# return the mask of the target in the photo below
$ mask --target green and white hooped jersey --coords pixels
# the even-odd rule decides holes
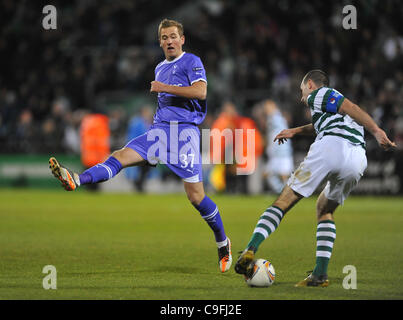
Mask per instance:
[[[317,135],[316,140],[318,140],[327,135],[337,136],[347,140],[352,144],[362,146],[365,150],[364,128],[347,115],[342,115],[338,112],[340,107],[344,100],[344,96],[334,88],[322,87],[315,90],[308,96],[307,101],[310,108],[312,119],[312,123],[315,129]]]

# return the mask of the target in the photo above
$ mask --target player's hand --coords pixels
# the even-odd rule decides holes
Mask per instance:
[[[288,138],[290,138],[294,137],[295,133],[296,132],[292,129],[284,129],[274,138],[273,142],[275,142],[277,139],[279,145],[284,143],[286,142]]]
[[[374,135],[379,145],[385,150],[389,150],[392,148],[396,148],[396,144],[394,142],[390,141],[385,132],[381,129],[379,129]]]
[[[151,83],[150,92],[155,92],[159,93],[162,92],[166,92],[166,87],[167,85],[161,82],[157,81],[152,81]]]

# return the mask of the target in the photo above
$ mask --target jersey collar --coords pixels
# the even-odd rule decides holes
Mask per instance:
[[[183,56],[186,52],[184,51],[182,54],[173,60],[171,61],[169,61],[165,59],[163,62],[163,64],[170,64],[175,62],[182,58]]]

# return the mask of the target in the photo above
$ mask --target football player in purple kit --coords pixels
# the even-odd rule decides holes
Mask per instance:
[[[183,25],[173,20],[164,19],[160,24],[158,30],[159,42],[165,56],[165,60],[158,64],[155,70],[155,80],[151,82],[150,92],[158,93],[158,105],[151,128],[144,134],[130,141],[125,147],[112,153],[106,161],[88,169],[81,174],[76,173],[63,166],[52,156],[49,160],[50,167],[54,176],[61,181],[62,185],[66,190],[71,191],[84,184],[93,184],[111,179],[125,167],[147,164],[163,163],[182,179],[187,197],[213,231],[218,248],[219,268],[222,273],[229,270],[232,262],[231,245],[230,239],[226,235],[223,224],[217,205],[205,194],[202,179],[202,167],[200,151],[200,132],[197,126],[203,122],[207,111],[206,97],[207,93],[207,82],[205,70],[200,58],[190,53],[184,52],[182,48],[185,41]]]

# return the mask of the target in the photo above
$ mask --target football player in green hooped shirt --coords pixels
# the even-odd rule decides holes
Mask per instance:
[[[297,283],[297,287],[313,286],[325,287],[329,285],[327,270],[336,236],[336,228],[333,215],[337,207],[343,203],[362,176],[367,165],[365,150],[364,127],[375,137],[380,147],[386,150],[396,147],[395,143],[389,140],[385,133],[366,112],[346,98],[338,91],[329,87],[329,78],[322,70],[312,70],[305,75],[300,86],[302,96],[301,101],[309,107],[312,115],[312,123],[300,127],[282,130],[274,139],[280,144],[297,135],[316,135],[316,139],[312,144],[307,155],[302,163],[292,174],[282,192],[275,201],[260,217],[250,240],[245,249],[241,254],[235,266],[235,272],[249,276],[252,270],[256,252],[261,243],[278,227],[284,215],[301,199],[309,196],[325,181],[325,187],[318,197],[316,208],[317,219],[316,244],[316,264],[313,271],[303,280]]]

